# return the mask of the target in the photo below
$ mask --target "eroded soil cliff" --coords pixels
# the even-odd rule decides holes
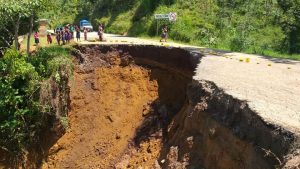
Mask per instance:
[[[297,157],[299,137],[282,128],[265,122],[248,106],[246,101],[241,101],[227,94],[216,86],[213,82],[192,80],[193,71],[201,58],[200,54],[191,53],[181,49],[171,49],[155,47],[140,47],[120,46],[116,47],[102,46],[77,46],[78,50],[74,54],[75,71],[73,80],[70,80],[71,111],[69,113],[69,127],[65,135],[60,138],[51,148],[42,168],[171,168],[243,169],[282,168],[286,161],[290,160],[288,168],[298,167]]]

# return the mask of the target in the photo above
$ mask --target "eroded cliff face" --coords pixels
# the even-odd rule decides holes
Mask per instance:
[[[259,169],[282,168],[288,160],[287,169],[300,164],[295,156],[299,148],[297,136],[277,126],[265,123],[254,111],[249,108],[246,101],[239,100],[227,94],[212,82],[206,81],[194,81],[193,77],[196,66],[201,60],[202,54],[189,50],[150,46],[100,46],[92,45],[90,46],[76,46],[74,53],[74,63],[75,67],[73,79],[69,80],[71,102],[67,104],[71,107],[68,114],[69,126],[65,134],[55,142],[51,142],[51,147],[44,152],[45,158],[41,168],[169,168],[242,169]]]
[[[213,82],[203,81],[193,81],[187,88],[187,101],[181,110],[172,121],[169,127],[167,146],[162,152],[159,160],[168,159],[171,153],[177,156],[176,160],[169,160],[161,166],[168,168],[173,165],[183,165],[187,168],[203,168],[212,169],[216,168],[225,169],[231,168],[238,169],[242,168],[253,169],[282,168],[287,159],[283,158],[288,154],[295,152],[296,148],[295,144],[297,140],[296,136],[271,124],[267,124],[248,107],[246,101],[241,101],[230,96],[216,86]]]
[[[297,136],[277,126],[265,123],[254,111],[249,108],[246,101],[242,101],[228,95],[212,82],[206,81],[194,81],[193,78],[194,71],[197,65],[201,60],[202,54],[180,49],[175,49],[151,46],[117,46],[113,47],[105,46],[91,46],[87,47],[78,47],[79,51],[84,55],[79,55],[80,60],[84,60],[97,67],[102,59],[111,66],[111,62],[117,62],[119,68],[125,71],[127,66],[139,66],[147,69],[150,79],[157,82],[157,99],[151,103],[147,110],[142,112],[143,116],[143,122],[136,127],[134,136],[129,139],[128,147],[114,159],[111,165],[117,168],[135,168],[139,167],[166,168],[204,168],[209,169],[222,168],[226,169],[230,168],[235,169],[245,168],[254,169],[280,168],[284,166],[285,162],[292,158],[295,162],[294,154],[297,149]],[[94,66],[83,66],[86,68],[90,68]],[[86,59],[87,57],[95,59]]]

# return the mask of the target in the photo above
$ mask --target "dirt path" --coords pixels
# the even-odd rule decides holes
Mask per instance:
[[[70,125],[66,134],[54,145],[50,151],[48,162],[43,165],[43,169],[74,168],[87,168],[91,169],[96,168],[114,168],[114,166],[120,159],[132,140],[137,129],[143,121],[143,111],[147,111],[148,107],[148,103],[150,103],[156,99],[158,95],[158,89],[157,82],[149,79],[148,70],[135,66],[129,66],[122,68],[118,66],[100,67],[89,73],[84,73],[76,68],[73,81],[71,85],[71,111],[69,114]]]

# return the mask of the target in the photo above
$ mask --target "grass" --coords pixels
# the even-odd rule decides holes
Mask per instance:
[[[300,61],[300,54],[292,54],[282,53],[274,51],[268,50],[266,50],[261,53],[256,53],[249,51],[242,51],[242,53],[252,54],[265,56],[266,57],[276,58],[283,59],[288,59]],[[210,48],[206,46],[200,46],[199,43],[194,42],[190,42],[190,43],[178,41],[179,40],[168,39],[168,43],[178,43],[188,45],[198,46],[201,47],[205,47]],[[160,37],[156,36],[155,37],[145,36],[140,36],[141,38],[158,41],[160,40]],[[221,50],[230,51],[230,49],[225,47],[220,47],[222,48],[212,48],[210,49],[217,50]],[[232,52],[234,52],[233,50]]]
[[[54,43],[51,44],[51,45],[47,43],[47,39],[46,35],[45,37],[41,37],[40,35],[40,40],[39,38],[40,42],[38,46],[35,45],[35,43],[34,36],[32,35],[30,39],[30,50],[31,52],[37,50],[37,47],[43,47],[50,46],[54,46],[55,44],[54,39],[55,41],[55,37],[53,35],[52,38]],[[26,51],[27,47],[27,37],[26,35],[21,43],[21,51]]]
[[[40,36],[40,42],[38,46],[35,46],[35,41],[33,35],[32,35],[30,39],[30,51],[33,52],[31,51],[36,51],[37,49],[37,47],[54,47],[59,45],[56,42],[56,37],[54,36],[52,36],[52,44],[48,44],[46,35],[45,37]],[[22,52],[26,51],[27,47],[27,37],[26,35],[21,43],[21,50]],[[67,44],[63,46],[67,46],[67,47],[74,44],[73,40],[72,42],[71,40],[70,44]]]
[[[300,54],[288,54],[282,53],[271,51],[264,51],[262,55],[264,56],[276,58],[285,59],[290,59],[300,61]]]

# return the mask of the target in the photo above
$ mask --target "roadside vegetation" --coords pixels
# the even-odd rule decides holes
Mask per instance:
[[[54,47],[39,48],[33,56],[29,56],[12,49],[7,50],[4,56],[0,60],[0,125],[0,151],[8,157],[9,157],[12,164],[19,164],[30,147],[30,146],[35,145],[40,141],[41,132],[47,127],[49,119],[56,116],[52,106],[43,102],[41,96],[41,90],[52,90],[42,88],[48,85],[42,85],[51,78],[55,78],[56,83],[60,84],[60,72],[62,67],[66,75],[71,77],[72,67],[72,61],[69,53],[71,49],[65,48],[58,46],[52,46]]]
[[[247,0],[245,1],[235,0],[166,0],[71,0],[67,1],[59,0],[55,0],[57,5],[57,11],[45,12],[45,16],[52,17],[54,25],[73,22],[77,23],[82,19],[88,19],[93,23],[95,28],[101,23],[106,24],[106,32],[131,36],[148,37],[160,36],[162,24],[166,24],[170,27],[169,37],[173,40],[190,44],[220,49],[266,55],[273,57],[289,58],[293,59],[300,60],[300,37],[300,17],[299,19],[300,7],[298,1],[262,0]],[[160,21],[159,35],[156,34],[157,24],[153,14],[164,14],[170,12],[177,12],[178,18],[176,22],[172,23],[165,21]],[[60,13],[62,17],[56,17],[55,13]]]
[[[33,43],[32,32],[37,29],[37,22],[40,12],[53,9],[53,6],[50,1],[42,0],[33,0],[11,1],[0,0],[0,98],[0,166],[4,161],[10,167],[14,168],[25,167],[29,152],[34,151],[40,151],[42,147],[41,142],[44,132],[49,130],[58,121],[63,127],[67,127],[66,112],[67,103],[66,99],[68,94],[67,87],[68,80],[72,74],[72,62],[70,54],[72,48],[68,46],[63,47],[54,45],[43,47],[46,43],[43,38],[40,45],[31,50]],[[23,42],[20,42],[20,36],[23,36]],[[54,102],[55,98],[58,101]]]

